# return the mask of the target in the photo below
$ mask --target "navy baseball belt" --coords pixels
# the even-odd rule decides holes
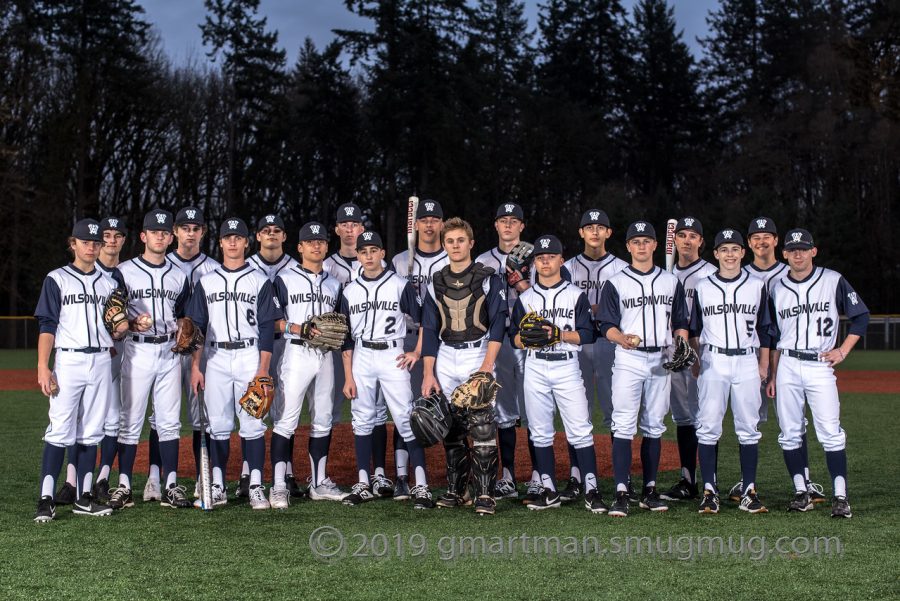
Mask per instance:
[[[712,352],[728,356],[741,356],[755,354],[757,349],[753,348],[735,349],[722,348],[709,344],[704,345],[706,349]]]
[[[798,359],[802,361],[819,361],[819,352],[801,351],[791,350],[789,349],[782,352],[786,354],[791,357]]]
[[[574,353],[570,351],[568,352],[547,352],[537,351],[532,354],[536,359],[540,359],[548,361],[562,361],[570,359],[574,357]]]
[[[136,334],[131,336],[132,341],[136,342],[154,344],[161,344],[169,341],[174,339],[175,335],[174,334],[170,334],[159,336],[145,336]]]
[[[252,347],[256,344],[256,339],[248,339],[246,340],[224,342],[210,342],[209,345],[215,348],[229,350],[234,350]]]
[[[401,345],[401,341],[396,340],[386,341],[370,341],[362,340],[358,342],[365,348],[376,350],[385,350],[391,348],[395,348]]]
[[[661,352],[665,347],[655,346],[653,347],[638,347],[632,350],[634,350],[642,352],[651,353]]]
[[[477,348],[482,345],[482,340],[479,340],[471,342],[461,342],[457,343],[443,342],[444,345],[450,348],[456,349]]]
[[[56,351],[71,352],[83,353],[90,354],[99,353],[103,352],[108,351],[109,347],[84,347],[80,348],[57,348]]]

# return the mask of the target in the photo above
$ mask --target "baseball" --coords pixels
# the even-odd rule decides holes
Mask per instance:
[[[629,344],[636,347],[637,346],[641,343],[641,339],[638,335],[632,334],[628,334],[630,335],[626,335],[626,339]]]
[[[145,313],[140,315],[135,319],[135,325],[142,329],[147,329],[151,327],[153,323],[153,319],[150,315]]]

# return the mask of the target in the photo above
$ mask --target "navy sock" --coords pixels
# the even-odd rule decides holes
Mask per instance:
[[[425,453],[424,449],[416,439],[408,442],[404,441],[409,455],[410,464],[414,473],[416,468],[421,467],[424,469],[426,465]]]
[[[42,459],[41,478],[39,489],[39,495],[42,488],[44,479],[49,475],[53,478],[54,484],[51,490],[55,490],[55,484],[63,464],[66,450],[64,447],[59,447],[45,442]]]
[[[627,485],[629,479],[632,461],[631,440],[613,437],[612,444],[612,456],[615,485]]]
[[[641,456],[644,486],[651,482],[655,482],[656,480],[660,459],[661,447],[661,438],[651,438],[645,436],[642,440],[640,452]]]
[[[499,450],[501,463],[503,468],[507,469],[515,481],[515,457],[516,435],[516,429],[514,425],[510,427],[502,428],[498,428]]]
[[[276,463],[281,462],[288,462],[290,455],[290,438],[285,437],[275,432],[273,432],[271,436],[270,447],[270,459],[274,475],[274,468]]]
[[[695,474],[698,448],[698,441],[695,427],[691,425],[685,426],[677,426],[677,440],[680,460],[683,476],[686,469],[691,484],[695,483],[696,478]]]
[[[527,444],[531,463],[532,471],[538,471],[537,461],[536,456],[535,447],[531,438],[530,434],[530,430],[526,429]]]
[[[119,474],[127,477],[133,488],[133,470],[137,449],[137,445],[118,443],[119,467]]]
[[[158,432],[154,429],[151,428],[149,438],[148,450],[149,450],[149,465],[161,466],[161,459],[159,447],[159,439]]]
[[[581,473],[582,482],[585,483],[585,492],[589,492],[587,487],[590,482],[592,486],[597,486],[597,463],[596,454],[593,444],[582,448],[574,449],[576,455],[577,465]]]
[[[787,450],[783,450],[784,459],[790,476],[793,479],[799,475],[801,479],[805,480],[804,475],[804,464],[802,451],[799,449]],[[796,482],[795,485],[796,490]]]
[[[241,472],[241,476],[245,475],[243,469],[243,463],[246,462],[249,466],[249,459],[247,453],[247,441],[242,437],[240,437],[241,457],[242,461]]]
[[[78,444],[76,469],[77,477],[77,485],[79,493],[79,497],[86,492],[90,492],[90,488],[84,486],[85,482],[85,477],[89,474],[93,474],[97,459],[97,445],[90,445]]]
[[[393,443],[395,454],[397,450],[408,450],[408,444],[404,441],[397,428],[394,428],[393,433]]]
[[[555,459],[553,446],[541,447],[535,446],[535,453],[537,465],[537,470],[542,478],[542,484],[545,488],[549,483],[555,489]],[[543,480],[545,476],[549,476],[550,482]]]
[[[286,473],[286,476],[293,476],[293,470],[295,443],[295,434],[292,434],[289,439],[288,457],[284,460],[290,463],[291,471],[288,473]]]
[[[373,435],[354,435],[357,467],[358,472],[370,473],[370,466],[372,457],[373,441]]]
[[[224,480],[230,452],[230,439],[224,440],[209,440],[209,447],[211,468],[220,468]]]
[[[201,447],[201,436],[204,434],[198,430],[193,430],[192,449],[195,461],[195,473],[199,474],[201,461],[200,455]],[[211,447],[207,438],[207,448],[210,449]]]
[[[265,436],[260,437],[255,439],[245,441],[245,445],[246,453],[245,458],[249,465],[251,471],[255,469],[263,472],[265,457]]]
[[[847,474],[848,470],[847,465],[847,459],[846,450],[843,449],[838,451],[826,451],[825,455],[828,468],[833,482],[837,477],[842,477],[846,486]],[[837,491],[837,486],[834,486],[833,490]]]
[[[76,443],[66,447],[67,462],[66,460],[67,465],[71,465],[75,466],[77,472],[77,464],[78,446]]]
[[[118,437],[105,435],[100,444],[100,463],[101,467],[105,466],[109,466],[111,467],[115,459],[118,447],[117,438]]]
[[[703,486],[707,483],[712,484],[715,491],[716,480],[717,460],[716,449],[715,445],[698,444],[701,477]]]
[[[387,444],[387,429],[386,424],[374,426],[371,437],[372,441],[372,457],[375,470],[379,468],[384,469],[386,464]]]
[[[744,491],[747,492],[747,486],[752,483],[757,488],[756,482],[758,459],[758,444],[741,444],[739,452],[740,454],[740,463],[742,476],[742,480],[744,484]]]
[[[567,443],[567,447],[569,458],[569,466],[579,466],[577,453],[575,447],[569,443]],[[583,483],[584,473],[579,474]]]
[[[801,437],[801,444],[799,450],[801,454],[802,458],[802,465],[805,471],[801,471],[805,478],[806,471],[809,467],[808,446],[808,440],[807,433],[804,432]]]
[[[330,432],[327,436],[318,438],[312,437],[309,438],[308,449],[312,468],[311,479],[313,486],[319,486],[326,475],[325,470],[323,467],[322,459],[327,457],[331,439]]]
[[[161,481],[164,487],[167,482],[169,474],[174,472],[177,478],[179,455],[179,439],[175,438],[174,440],[162,441],[159,444],[161,460]]]

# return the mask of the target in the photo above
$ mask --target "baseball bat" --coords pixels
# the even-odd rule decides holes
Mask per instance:
[[[209,511],[213,510],[212,494],[211,487],[211,474],[209,454],[207,443],[207,431],[206,409],[204,399],[204,392],[202,388],[198,390],[198,408],[200,415],[201,436],[200,451],[200,474],[199,472],[201,509],[205,511]]]
[[[410,196],[408,200],[407,231],[408,259],[408,276],[411,278],[415,260],[415,254],[416,236],[415,225],[417,209],[419,204],[419,198],[416,196]]]
[[[668,219],[666,227],[665,249],[666,261],[666,269],[669,273],[673,271],[675,262],[675,231],[678,221],[674,219]]]

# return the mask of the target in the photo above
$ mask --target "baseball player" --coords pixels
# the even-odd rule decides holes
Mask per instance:
[[[184,487],[177,484],[180,430],[181,396],[181,371],[179,357],[170,350],[176,327],[176,319],[184,316],[184,309],[191,292],[190,283],[186,275],[165,257],[173,238],[174,217],[168,211],[154,210],[146,214],[140,238],[144,245],[144,251],[140,256],[125,262],[119,267],[128,295],[128,317],[133,333],[127,334],[122,363],[122,406],[118,439],[119,451],[119,484],[110,493],[109,506],[116,510],[134,506],[131,481],[137,448],[146,413],[148,398],[152,395],[156,428],[158,434],[162,472],[165,484],[161,506],[175,508],[191,508],[191,502],[187,500]]]
[[[441,235],[443,224],[443,211],[439,202],[431,199],[425,199],[418,206],[415,223],[416,237],[416,247],[411,265],[408,249],[398,253],[392,260],[393,270],[400,275],[407,278],[415,287],[420,298],[424,299],[429,285],[432,281],[435,273],[448,264],[447,252],[442,248]],[[399,432],[395,427],[393,438],[397,476],[394,486],[393,500],[404,500],[409,498],[408,471],[407,465],[408,453]],[[415,350],[421,357],[421,348],[417,348],[420,325],[407,316],[404,350]],[[411,371],[411,385],[414,393],[422,389],[422,362],[416,362]]]
[[[327,252],[327,231],[323,224],[311,221],[301,228],[298,247],[302,263],[281,270],[274,280],[274,290],[285,318],[276,323],[276,330],[284,331],[285,349],[279,372],[279,381],[282,387],[282,405],[273,417],[273,430],[271,442],[271,458],[273,469],[273,482],[269,498],[271,506],[276,509],[287,509],[291,493],[287,480],[292,450],[291,441],[298,425],[304,397],[309,390],[311,425],[308,450],[311,466],[310,498],[314,500],[330,500],[341,501],[346,495],[327,475],[326,468],[331,436],[334,380],[333,353],[317,350],[307,345],[307,339],[301,336],[302,325],[314,316],[333,311],[337,308],[341,291],[341,284],[323,269],[322,264]]]
[[[175,217],[174,235],[177,247],[168,253],[167,258],[187,276],[192,289],[196,286],[202,276],[221,266],[218,262],[200,251],[200,243],[208,230],[201,210],[191,205],[180,210]],[[195,472],[199,475],[201,435],[209,435],[201,433],[200,418],[197,398],[191,386],[191,369],[192,359],[188,354],[180,357],[182,392],[188,398],[188,414],[193,432],[192,449],[195,461]],[[149,455],[150,463],[148,477],[143,494],[143,501],[162,501],[162,491],[160,485],[160,463],[159,438],[155,425],[155,417],[152,413],[148,421],[151,427],[149,439]],[[205,354],[201,359],[201,371],[205,370]],[[199,490],[195,487],[194,498],[199,497]]]
[[[742,235],[735,229],[724,229],[715,236],[713,251],[720,267],[716,272],[695,282],[690,322],[692,343],[702,359],[694,367],[699,369],[698,389],[699,393],[698,427],[699,457],[704,490],[699,513],[718,513],[720,504],[717,486],[717,445],[722,433],[722,424],[730,397],[735,429],[738,438],[741,470],[746,487],[739,508],[752,514],[768,512],[758,497],[755,484],[758,459],[758,443],[762,433],[757,430],[760,389],[759,382],[767,378],[769,361],[768,308],[765,282],[750,275],[740,267],[745,252]]]
[[[600,209],[592,208],[583,213],[580,223],[579,234],[584,242],[583,252],[567,261],[564,265],[570,275],[570,281],[584,291],[590,303],[592,314],[595,318],[599,307],[600,290],[611,276],[627,267],[627,263],[606,251],[606,242],[613,234],[607,214]],[[595,342],[582,345],[578,356],[587,396],[590,414],[593,419],[595,390],[606,427],[610,427],[612,411],[611,390],[612,367],[616,345],[599,336]],[[574,447],[569,445],[571,470],[569,482],[560,495],[562,501],[567,502],[577,497],[582,488],[580,472]]]
[[[676,432],[681,468],[681,480],[660,495],[662,499],[675,501],[698,498],[698,487],[696,481],[696,471],[698,444],[696,431],[698,424],[698,398],[697,379],[690,369],[671,374],[670,403],[673,421],[676,426]],[[716,267],[699,256],[704,246],[703,229],[700,220],[694,217],[683,217],[678,221],[675,231],[675,243],[678,259],[673,271],[682,284],[685,293],[688,315],[690,317],[695,286],[698,281],[716,272]]]
[[[76,498],[72,512],[77,515],[98,516],[110,515],[112,509],[94,499],[92,492],[93,472],[97,459],[97,446],[103,436],[111,381],[110,352],[113,340],[102,322],[106,300],[116,287],[112,279],[94,266],[102,246],[100,224],[94,219],[82,219],[75,224],[68,242],[74,260],[70,264],[52,271],[45,278],[35,313],[40,326],[38,349],[38,382],[43,393],[49,397],[49,424],[45,432],[39,500],[34,520],[42,523],[54,519],[56,506],[53,497],[55,481],[62,467],[66,447],[76,443]],[[51,352],[55,348],[55,361],[53,371],[49,366]]]
[[[403,340],[406,333],[405,314],[418,322],[421,316],[420,301],[412,285],[394,272],[383,267],[384,250],[380,235],[371,231],[364,231],[357,240],[357,251],[362,270],[361,275],[345,287],[340,303],[340,312],[347,316],[350,328],[350,335],[343,350],[344,396],[354,400],[351,407],[359,480],[342,503],[349,505],[359,505],[380,495],[378,483],[370,477],[369,467],[372,458],[373,430],[376,424],[376,388],[379,384],[396,426],[405,441],[417,483],[410,491],[417,509],[433,508],[432,496],[427,483],[424,450],[415,439],[409,424],[412,399],[409,368],[419,359],[415,352],[403,352]]]
[[[788,270],[787,264],[776,260],[775,252],[778,242],[777,228],[775,222],[770,218],[762,216],[752,220],[748,228],[748,242],[753,255],[753,261],[743,268],[748,274],[765,282],[767,286],[773,279],[783,276]],[[804,464],[804,472],[807,483],[807,490],[813,503],[822,503],[826,501],[823,488],[820,484],[810,481],[808,458],[808,442],[807,433],[808,419],[804,417],[801,447]],[[768,398],[765,392],[766,382],[763,382],[759,414],[760,422],[766,422],[768,417]],[[739,501],[743,494],[743,482],[740,481],[731,488],[729,496],[732,501]]]
[[[497,396],[495,408],[497,417],[499,449],[502,472],[497,482],[494,497],[498,499],[507,498],[518,498],[515,471],[516,427],[526,418],[524,404],[523,377],[525,354],[523,350],[515,348],[509,341],[502,345],[495,366],[497,381],[502,387]],[[498,235],[498,245],[477,257],[475,261],[493,269],[506,281],[505,294],[508,306],[507,314],[511,313],[519,293],[527,288],[527,283],[523,282],[511,286],[505,277],[507,255],[520,241],[525,226],[523,209],[517,204],[510,202],[501,204],[496,211],[494,225]],[[542,486],[535,462],[533,445],[528,437],[532,465],[531,476],[526,492],[525,502],[536,500],[541,492]]]
[[[870,315],[866,305],[849,283],[837,272],[813,265],[817,250],[810,231],[795,228],[787,233],[782,252],[790,268],[786,274],[771,281],[769,285],[772,342],[776,348],[771,361],[773,378],[769,381],[767,391],[770,397],[778,396],[776,407],[780,429],[779,440],[796,493],[789,506],[789,511],[809,511],[814,505],[808,490],[801,450],[805,404],[809,403],[818,439],[824,448],[828,468],[833,482],[832,517],[849,518],[853,515],[848,502],[847,478],[846,435],[840,424],[840,402],[833,368],[843,361],[866,331]],[[848,333],[841,344],[837,345],[839,318],[842,313],[851,321]]]
[[[248,258],[248,263],[262,273],[272,282],[282,272],[298,265],[297,261],[283,251],[283,245],[286,240],[285,225],[283,219],[275,214],[266,214],[258,220],[256,238],[259,248],[258,252]],[[275,397],[270,410],[270,415],[274,423],[279,418],[283,405],[283,388],[279,385],[278,374],[286,342],[283,337],[283,333],[276,329],[270,371],[274,375],[275,389]],[[286,467],[285,484],[291,497],[302,497],[303,493],[297,484],[293,471],[294,434],[290,435]],[[246,497],[249,489],[249,465],[244,459],[236,497]],[[242,458],[245,444],[242,438]]]
[[[597,462],[594,448],[593,429],[586,392],[577,354],[583,345],[592,344],[595,333],[590,303],[585,293],[576,285],[562,279],[563,253],[562,243],[555,236],[543,235],[536,240],[534,246],[535,283],[518,298],[511,317],[510,336],[518,348],[526,348],[520,328],[523,317],[532,312],[553,325],[541,327],[547,331],[549,344],[528,348],[525,362],[524,389],[526,410],[529,417],[528,425],[534,446],[543,488],[540,497],[526,506],[533,511],[559,507],[562,499],[555,486],[554,415],[558,407],[568,442],[575,449],[578,470],[582,476],[586,508],[594,513],[605,513],[608,509],[597,488]]]
[[[626,246],[633,259],[629,267],[610,278],[601,291],[599,318],[601,334],[617,345],[612,378],[613,414],[612,418],[613,444],[612,452],[616,492],[615,501],[608,514],[615,517],[626,517],[630,509],[627,486],[632,460],[631,442],[637,430],[639,410],[643,407],[640,425],[643,435],[641,450],[644,484],[639,507],[653,511],[664,511],[668,509],[656,490],[656,479],[661,449],[660,438],[665,431],[664,418],[669,409],[671,381],[669,372],[663,367],[664,353],[673,343],[673,334],[687,338],[689,325],[683,285],[678,278],[653,265],[653,253],[657,246],[655,229],[647,221],[637,221],[629,226],[626,236]]]
[[[423,380],[421,386],[422,396],[428,396],[436,389],[449,394],[475,372],[492,372],[505,336],[508,307],[505,297],[505,285],[493,269],[472,261],[471,254],[475,239],[470,224],[459,218],[453,218],[444,223],[442,236],[448,263],[434,274],[433,280],[427,285],[422,316]],[[447,460],[448,490],[436,503],[443,507],[454,507],[464,504],[470,473],[474,491],[476,514],[494,514],[496,505],[494,497],[498,462],[496,423],[493,408],[471,409],[465,414],[453,406],[453,423],[444,443]],[[471,452],[466,437],[468,433],[473,438],[473,447]]]
[[[209,434],[211,439],[212,497],[214,506],[227,503],[224,478],[230,448],[230,436],[237,413],[250,471],[249,497],[251,508],[261,510],[270,508],[262,483],[262,473],[265,456],[265,423],[241,410],[238,402],[250,381],[255,377],[268,375],[274,338],[274,322],[281,318],[281,311],[273,295],[271,282],[246,262],[245,255],[249,242],[249,231],[244,221],[233,217],[224,220],[220,228],[220,244],[223,254],[222,266],[202,277],[193,292],[186,314],[205,335],[206,343],[192,355],[192,388],[206,390],[205,401],[209,419]],[[201,358],[207,355],[206,374],[201,371]]]

